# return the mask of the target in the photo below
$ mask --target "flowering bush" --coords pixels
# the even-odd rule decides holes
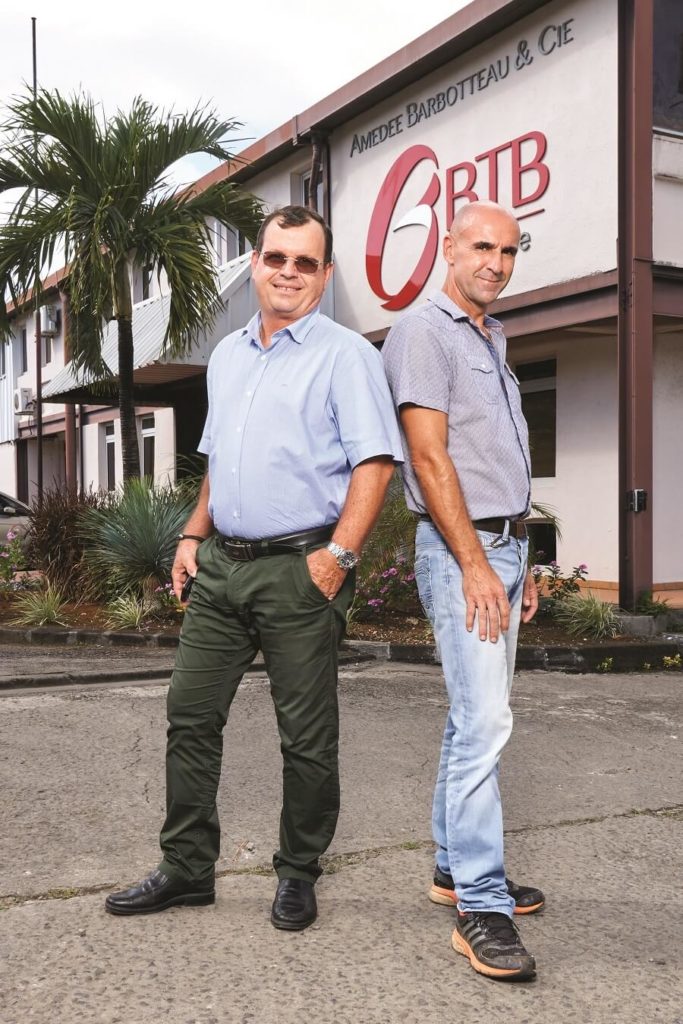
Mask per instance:
[[[6,543],[0,543],[0,589],[5,590],[11,589],[15,573],[25,567],[25,559],[22,544],[16,532],[10,529],[7,533]]]
[[[364,612],[369,615],[387,611],[409,614],[422,614],[415,579],[415,575],[410,564],[404,556],[398,555],[384,568],[359,574],[356,601],[356,609],[359,616]]]
[[[580,592],[579,581],[585,580],[588,570],[587,564],[583,563],[573,568],[571,574],[563,575],[557,561],[552,561],[546,565],[533,565],[531,571],[540,593],[554,602],[560,602]]]

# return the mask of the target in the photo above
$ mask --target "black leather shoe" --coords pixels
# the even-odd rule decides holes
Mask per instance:
[[[304,880],[287,878],[279,881],[278,886],[271,913],[271,922],[276,928],[286,930],[301,930],[309,926],[317,919],[317,906],[313,883]]]
[[[186,882],[173,880],[155,868],[149,875],[127,890],[111,894],[106,898],[105,909],[112,914],[123,915],[141,914],[159,912],[174,906],[184,905],[189,906],[203,906],[215,903],[215,888],[196,888]]]

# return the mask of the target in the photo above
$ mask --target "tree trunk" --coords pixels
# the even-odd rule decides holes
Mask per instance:
[[[140,477],[140,457],[136,426],[133,387],[134,348],[133,343],[132,320],[122,317],[118,321],[119,403],[124,482],[131,479]]]

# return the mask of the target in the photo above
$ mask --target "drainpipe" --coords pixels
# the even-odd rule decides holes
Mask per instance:
[[[78,404],[78,434],[79,442],[78,446],[79,452],[79,469],[80,487],[82,491],[85,491],[84,460],[84,408],[83,404]]]
[[[65,422],[65,473],[67,490],[71,493],[76,493],[78,484],[77,479],[77,450],[75,405],[71,404],[65,404],[64,418]],[[65,293],[60,293],[62,312],[61,320],[62,324],[64,359],[65,366],[71,358],[70,341],[68,327],[69,322],[68,309],[68,299]]]
[[[322,213],[322,211],[318,211],[317,194],[318,185],[323,176],[323,165],[326,141],[325,136],[314,132],[311,137],[312,145],[312,153],[308,207],[314,211]],[[324,194],[327,190],[324,187]]]
[[[618,325],[619,439],[619,597],[622,608],[633,610],[640,594],[652,589],[653,581],[653,432],[653,369],[652,176],[653,42],[654,0],[624,0],[619,5],[619,189],[618,268],[619,302]]]

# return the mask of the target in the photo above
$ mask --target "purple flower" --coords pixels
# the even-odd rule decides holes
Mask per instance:
[[[374,608],[378,608],[384,604],[384,601],[380,598],[374,598],[367,601],[368,605]]]
[[[9,529],[6,536],[7,540],[7,541],[11,541],[15,539],[17,535],[16,531]]]
[[[555,568],[559,568],[559,564],[556,560],[552,560],[549,564],[550,567]]]
[[[579,572],[584,572],[584,573],[588,571],[588,567],[585,563],[581,563],[578,567]]]
[[[409,573],[404,577],[404,582],[408,583],[413,581],[414,579],[415,581],[415,574],[413,573]]]
[[[385,587],[380,588],[380,594],[385,594],[388,592],[389,588],[388,586],[383,586]]]
[[[7,559],[9,558],[9,552],[5,551],[1,551],[3,552],[0,552],[0,557]]]

